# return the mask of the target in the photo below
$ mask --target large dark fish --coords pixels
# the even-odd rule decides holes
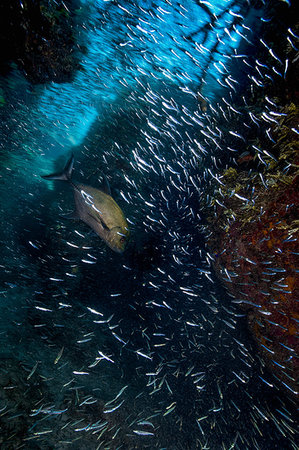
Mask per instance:
[[[71,178],[74,164],[74,156],[72,155],[62,172],[55,173],[41,177],[48,180],[60,180],[69,182],[73,188],[76,210],[68,217],[76,219],[80,219],[93,229],[106,243],[111,249],[119,253],[123,252],[126,246],[130,233],[127,221],[122,211],[110,194],[110,189],[107,182],[106,192],[86,185],[74,183]]]

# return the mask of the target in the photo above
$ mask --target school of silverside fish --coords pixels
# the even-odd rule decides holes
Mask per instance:
[[[81,66],[70,83],[49,83],[40,90],[27,82],[15,67],[8,84],[0,83],[0,114],[7,114],[3,128],[4,144],[15,150],[1,154],[1,220],[0,357],[0,449],[199,449],[203,450],[298,449],[296,422],[298,403],[298,167],[299,163],[298,126],[299,23],[294,16],[295,6],[289,0],[257,1],[158,1],[82,2],[77,11],[76,34],[88,49],[82,53]],[[70,2],[58,3],[55,20],[67,20]]]

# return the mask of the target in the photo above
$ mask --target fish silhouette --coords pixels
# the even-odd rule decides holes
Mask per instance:
[[[73,153],[62,171],[41,177],[47,180],[59,180],[68,182],[72,186],[74,195],[75,205],[75,211],[64,217],[75,219],[80,219],[96,232],[109,247],[114,251],[120,253],[124,251],[129,238],[130,233],[127,221],[121,209],[111,196],[110,188],[107,180],[105,178],[106,184],[106,188],[102,190],[86,185],[76,183],[72,181],[72,174],[74,166],[74,156]]]

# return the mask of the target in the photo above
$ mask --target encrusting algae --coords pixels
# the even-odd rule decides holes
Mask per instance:
[[[217,210],[217,219],[210,215],[208,219],[214,232],[209,240],[208,245],[213,251],[215,258],[215,268],[240,306],[247,314],[249,328],[253,334],[266,365],[279,380],[286,392],[297,399],[298,395],[297,383],[299,372],[296,356],[299,350],[296,338],[299,315],[297,301],[299,284],[297,271],[299,227],[298,215],[299,197],[298,175],[299,151],[298,136],[293,128],[298,121],[299,109],[292,103],[282,109],[283,116],[273,130],[275,142],[270,152],[262,156],[265,169],[262,173],[252,169],[247,171],[239,167],[230,167],[222,174],[218,195],[214,197],[214,203]],[[257,153],[252,159],[258,159]]]

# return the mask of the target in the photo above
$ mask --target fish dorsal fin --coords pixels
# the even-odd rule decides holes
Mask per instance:
[[[103,175],[102,191],[108,195],[112,196],[111,195],[111,190],[109,182],[107,178],[103,172],[102,177]]]

